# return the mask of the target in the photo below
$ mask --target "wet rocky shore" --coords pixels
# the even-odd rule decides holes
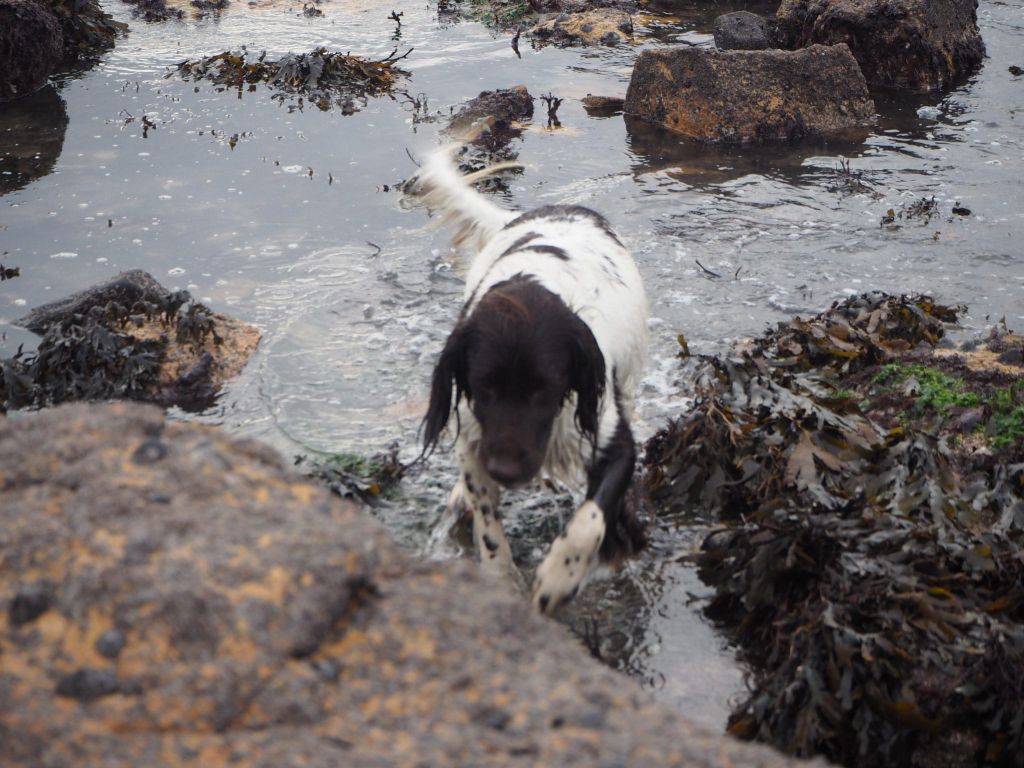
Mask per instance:
[[[703,611],[736,648],[749,675],[749,689],[733,702],[727,734],[707,733],[592,658],[578,636],[537,616],[466,562],[424,563],[403,552],[365,510],[334,497],[371,501],[403,483],[398,454],[288,471],[268,448],[124,400],[197,411],[211,407],[257,351],[261,331],[134,271],[20,318],[39,338],[38,348],[0,360],[0,681],[0,741],[15,765],[566,765],[788,765],[805,756],[847,765],[1024,765],[1024,385],[1024,340],[1005,322],[966,345],[946,340],[963,311],[925,296],[864,294],[791,320],[718,356],[697,359],[680,343],[678,404],[645,449],[642,484],[652,525],[697,522],[713,531],[686,557],[712,592]],[[670,45],[635,56],[628,91],[587,97],[595,112],[707,144],[776,145],[862,136],[874,127],[878,99],[941,91],[975,73],[985,54],[974,2],[901,3],[786,2],[773,14],[732,11],[716,21],[715,46]],[[208,82],[232,100],[265,88],[282,107],[353,117],[375,99],[404,98],[417,80],[405,39],[390,57],[364,58],[322,48],[274,58],[235,49],[186,61],[167,77]],[[63,67],[89,67],[123,32],[112,20],[25,0],[0,0],[0,98],[21,111],[62,111],[64,123],[46,153],[18,158],[17,174],[0,177],[0,194],[51,171],[62,150],[68,113],[46,79]],[[633,46],[636,16],[648,10],[631,2],[467,3],[442,2],[437,11],[486,21],[513,46]],[[415,94],[411,121],[438,122],[448,138],[466,139],[465,168],[515,157],[531,121],[557,127],[560,97],[497,83],[449,112],[430,113]],[[182,10],[136,3],[147,24],[181,18]],[[32,268],[4,251],[0,272],[6,283]],[[495,178],[490,191],[508,194],[508,179]],[[881,227],[899,226],[892,210]]]

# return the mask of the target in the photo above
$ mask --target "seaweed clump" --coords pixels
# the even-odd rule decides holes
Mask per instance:
[[[934,349],[958,311],[925,298],[874,294],[848,299],[812,320],[795,320],[721,359],[709,359],[699,376],[696,404],[647,443],[644,481],[655,503],[667,510],[714,517],[725,525],[708,536],[696,558],[702,578],[716,590],[706,611],[736,639],[750,668],[750,694],[735,707],[728,729],[735,735],[768,742],[796,756],[820,754],[846,765],[1024,764],[1024,491],[1024,455],[1020,441],[998,444],[981,422],[974,440],[963,440],[954,411],[1002,399],[1004,415],[1022,394],[988,372],[977,376],[993,385],[975,399],[920,401],[924,387],[904,389],[895,411],[881,392],[899,380],[892,365],[951,367]],[[960,391],[984,389],[975,381]]]
[[[290,54],[278,60],[267,60],[265,51],[253,59],[245,48],[241,52],[228,51],[198,60],[187,60],[178,65],[177,72],[187,80],[207,80],[227,89],[255,91],[257,84],[264,83],[276,90],[273,99],[301,110],[306,100],[325,112],[337,105],[344,114],[352,114],[365,105],[367,97],[388,94],[394,89],[399,79],[410,74],[395,65],[411,53],[412,49],[400,56],[394,51],[382,60],[369,60],[347,54],[330,52],[321,47],[307,54]]]
[[[126,34],[128,30],[128,25],[117,21],[102,9],[98,0],[47,0],[45,5],[53,11],[60,25],[63,39],[63,49],[65,64],[73,67],[92,66],[109,50],[113,47],[117,38]]]
[[[74,313],[48,326],[36,351],[26,354],[20,349],[13,357],[0,360],[0,412],[24,408],[39,408],[77,400],[133,399],[162,401],[156,390],[160,371],[170,342],[199,349],[208,339],[216,345],[221,344],[210,309],[192,300],[187,291],[178,291],[161,300],[140,299],[130,306],[111,300]],[[139,334],[138,330],[155,324],[160,328],[156,333]],[[209,366],[201,359],[197,366]]]
[[[179,8],[172,8],[168,6],[166,0],[125,0],[126,3],[133,6],[133,16],[148,22],[162,22],[172,18],[179,19],[184,18],[184,11]]]
[[[340,453],[317,459],[310,460],[301,456],[296,459],[296,465],[308,464],[306,475],[326,486],[337,496],[375,505],[382,499],[388,498],[409,469],[408,465],[402,464],[398,457],[398,446],[395,442],[387,451],[368,457],[352,453]]]

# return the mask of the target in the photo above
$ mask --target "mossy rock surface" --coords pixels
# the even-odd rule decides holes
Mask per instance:
[[[403,553],[380,526],[357,509],[290,471],[264,445],[230,438],[214,428],[168,421],[157,407],[126,404],[68,406],[0,421],[0,731],[5,766],[478,766],[782,766],[790,763],[772,752],[708,733],[647,697],[638,686],[587,657],[562,626],[533,613],[527,602],[481,574],[473,563],[420,562]]]

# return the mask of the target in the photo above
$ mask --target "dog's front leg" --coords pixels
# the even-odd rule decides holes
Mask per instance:
[[[450,510],[461,516],[471,516],[473,524],[473,537],[483,570],[519,585],[522,578],[514,564],[509,544],[502,525],[498,508],[500,500],[500,487],[492,480],[478,460],[477,446],[474,441],[460,434],[456,448],[460,477],[450,495],[448,505]]]
[[[597,460],[588,472],[588,488],[586,500],[573,515],[565,529],[553,543],[547,555],[537,570],[532,595],[534,605],[543,613],[551,613],[574,597],[586,575],[597,562],[609,525],[614,525],[618,517],[624,513],[624,500],[632,479],[636,455],[635,445],[628,423],[620,417],[618,426],[611,440],[600,452]]]

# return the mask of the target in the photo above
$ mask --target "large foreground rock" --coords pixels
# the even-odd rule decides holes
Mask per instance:
[[[351,506],[284,469],[275,455],[257,443],[234,440],[211,428],[167,421],[159,409],[131,404],[88,406],[79,404],[0,421],[0,737],[4,766],[186,766],[347,766],[782,766],[790,763],[772,752],[706,733],[666,707],[655,705],[636,685],[586,656],[562,627],[533,613],[526,602],[488,579],[471,563],[419,563],[400,551],[380,526]]]
[[[977,24],[977,0],[782,0],[776,14],[781,34],[785,37],[787,47],[796,48],[817,44],[846,43],[859,63],[870,85],[924,91],[942,88],[976,68],[984,58],[985,48]]]
[[[734,142],[799,139],[811,136],[841,136],[863,132],[876,112],[863,77],[847,46],[815,46],[799,51],[725,51],[692,47],[644,51],[636,61],[626,97],[624,112],[696,139],[718,142]]]
[[[32,0],[0,0],[0,102],[26,95],[41,88],[62,58],[63,47],[60,26],[54,13],[42,4]]]

